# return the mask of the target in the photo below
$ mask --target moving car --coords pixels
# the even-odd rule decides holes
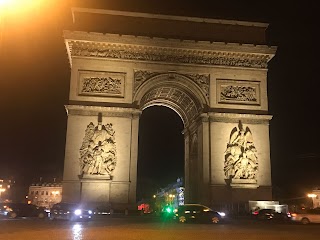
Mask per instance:
[[[225,213],[215,211],[208,207],[201,204],[186,204],[180,206],[175,210],[175,214],[174,219],[178,220],[180,223],[193,222],[207,222],[216,224],[223,220],[225,216]]]
[[[292,213],[292,221],[297,222],[304,224],[315,223],[320,223],[320,208],[316,208],[312,209],[302,210],[303,211],[299,212]]]
[[[291,219],[291,215],[290,212],[278,212],[273,209],[261,209],[256,211],[255,211],[252,213],[254,218],[258,220],[269,220],[284,221],[288,221]]]
[[[10,218],[25,217],[33,217],[44,218],[48,216],[47,211],[46,213],[45,208],[36,206],[36,205],[24,203],[2,203],[0,206],[0,214],[6,216]]]
[[[92,210],[85,208],[80,204],[72,203],[58,203],[53,205],[53,206],[50,210],[50,219],[52,220],[59,219],[63,219],[72,221],[79,220],[89,220],[92,218],[93,212]]]

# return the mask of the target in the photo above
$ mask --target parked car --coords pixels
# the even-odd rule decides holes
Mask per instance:
[[[58,204],[54,204],[50,210],[50,219],[52,220],[59,219],[63,219],[72,221],[79,220],[87,220],[91,219],[93,215],[93,211],[89,209],[83,207],[83,205],[74,203],[56,203]]]
[[[315,223],[320,223],[320,208],[317,208],[313,209],[301,210],[301,212],[298,212],[292,213],[292,221],[297,222],[304,224]]]
[[[208,207],[200,204],[187,204],[179,206],[175,211],[175,214],[174,219],[178,220],[180,223],[193,222],[201,222],[218,223],[225,218],[225,213],[215,211]]]
[[[0,206],[0,214],[6,216],[10,218],[25,217],[33,217],[44,218],[48,216],[47,211],[46,213],[45,208],[36,206],[36,205],[24,203],[2,203]]]
[[[289,221],[291,218],[291,213],[289,212],[278,212],[273,209],[262,209],[252,212],[254,218],[258,220],[266,220],[283,221]]]

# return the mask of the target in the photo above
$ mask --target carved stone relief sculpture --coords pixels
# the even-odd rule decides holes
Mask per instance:
[[[221,79],[217,79],[217,91],[218,103],[236,104],[251,105],[260,105],[260,82],[256,81],[239,80]]]
[[[256,180],[257,175],[258,167],[257,151],[254,145],[253,140],[252,134],[249,127],[244,128],[240,120],[238,126],[238,128],[234,127],[231,132],[229,141],[225,152],[224,171],[226,179],[233,179]]]
[[[198,85],[201,89],[207,98],[209,97],[209,88],[210,78],[209,74],[190,74],[186,73],[166,72],[158,72],[143,70],[135,70],[134,73],[134,92],[138,89],[140,85],[141,85],[147,80],[156,76],[159,77],[164,76],[162,75],[167,75],[168,78],[174,80],[178,77],[183,76],[189,79]]]
[[[91,121],[90,123],[85,131],[85,136],[82,145],[80,149],[80,176],[84,177],[85,175],[92,176],[108,176],[111,178],[117,162],[116,155],[116,151],[115,132],[111,123],[104,125],[99,121],[96,127]]]
[[[228,85],[230,86],[225,86],[221,87],[221,95],[219,99],[229,101],[227,100],[239,101],[257,102],[256,94],[256,90],[254,87],[246,86],[236,86]]]
[[[111,97],[124,97],[125,74],[126,73],[106,72],[93,71],[89,71],[79,70],[79,96],[88,96]]]
[[[86,77],[83,79],[82,92],[83,93],[106,93],[117,94],[121,94],[121,79],[118,79],[110,77]]]

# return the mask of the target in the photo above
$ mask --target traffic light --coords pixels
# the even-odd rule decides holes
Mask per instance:
[[[168,213],[172,213],[173,212],[173,208],[171,206],[167,206],[165,209],[166,212]]]

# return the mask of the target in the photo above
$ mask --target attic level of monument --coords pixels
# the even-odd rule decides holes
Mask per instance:
[[[108,34],[74,31],[64,31],[64,36],[70,62],[72,65],[72,57],[86,57],[101,58],[124,59],[129,60],[165,62],[169,63],[188,64],[213,65],[222,65],[234,67],[266,68],[269,61],[275,54],[276,48],[263,45],[244,44],[217,42],[183,40],[158,38],[138,37],[128,35]]]
[[[260,45],[266,45],[265,31],[268,26],[266,23],[249,22],[241,21],[213,19],[192,17],[142,13],[119,11],[97,9],[77,8],[73,8],[72,11],[74,23],[74,30],[95,32],[110,33],[125,35],[156,37],[170,38],[186,40],[206,41],[217,42],[238,43],[245,44],[250,43]]]

